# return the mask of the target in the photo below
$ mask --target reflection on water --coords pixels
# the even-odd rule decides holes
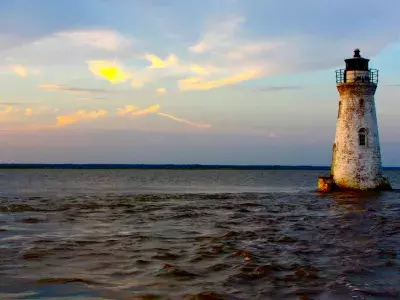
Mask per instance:
[[[314,192],[318,173],[311,171],[179,171],[175,170],[75,171],[67,170],[17,171],[2,171],[0,177],[3,188],[0,203],[0,299],[7,299],[157,299],[400,299],[400,263],[400,195],[399,191],[374,193],[337,192],[326,194]],[[395,178],[399,175],[394,172],[388,175]]]
[[[363,211],[367,208],[369,204],[372,205],[376,205],[378,208],[380,204],[379,199],[384,197],[385,192],[373,191],[353,191],[349,190],[347,191],[336,191],[331,194],[331,199],[335,201],[331,208],[338,207],[346,209],[346,210]]]

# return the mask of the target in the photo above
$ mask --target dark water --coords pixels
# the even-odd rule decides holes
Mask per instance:
[[[400,299],[400,191],[356,194],[349,193],[319,194],[315,192],[317,176],[326,174],[317,171],[147,170],[0,170],[0,299]],[[400,171],[386,172],[396,189],[400,187]]]

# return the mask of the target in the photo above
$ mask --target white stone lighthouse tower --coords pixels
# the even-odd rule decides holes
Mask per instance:
[[[337,88],[340,95],[338,109],[336,134],[333,146],[333,150],[331,172],[331,178],[320,178],[319,183],[319,189],[324,191],[324,183],[326,188],[353,189],[361,190],[372,189],[391,189],[390,185],[387,179],[383,175],[382,171],[381,156],[379,137],[374,95],[377,88],[378,78],[378,70],[369,68],[369,60],[360,56],[360,49],[355,49],[353,58],[345,59],[346,64],[345,69],[336,70],[336,76]]]

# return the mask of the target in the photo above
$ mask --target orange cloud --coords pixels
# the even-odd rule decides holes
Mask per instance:
[[[132,105],[128,105],[123,108],[118,108],[116,113],[118,114],[116,115],[122,116],[133,112],[138,109],[134,106]]]
[[[163,116],[171,119],[178,122],[187,124],[194,127],[201,128],[209,128],[212,126],[209,124],[205,124],[192,122],[188,120],[176,117],[170,114],[169,114],[158,112],[157,114],[161,116]]]
[[[127,115],[136,116],[141,115],[145,115],[157,112],[159,110],[160,106],[161,105],[156,104],[145,109],[139,110],[134,106],[132,105],[128,105],[123,108],[121,108],[117,109],[117,115],[122,116]]]
[[[0,115],[7,116],[18,116],[20,121],[20,117],[25,116],[29,117],[34,115],[38,115],[46,113],[53,113],[58,111],[58,109],[53,108],[46,106],[40,106],[32,108],[33,107],[28,107],[24,108],[20,107],[18,108],[14,106],[10,105],[5,106],[3,105],[3,107],[4,108],[0,108]]]
[[[136,116],[141,115],[145,115],[155,113],[158,115],[165,117],[178,122],[181,123],[187,124],[194,127],[201,128],[209,128],[212,126],[209,124],[205,124],[193,122],[190,121],[185,119],[179,118],[170,114],[159,112],[161,106],[157,104],[142,110],[137,110],[137,108],[136,107],[132,105],[128,105],[123,108],[117,109],[117,115],[123,116],[126,115]]]
[[[25,111],[25,115],[27,116],[31,116],[33,112],[33,109],[31,108],[26,108]]]
[[[123,70],[123,69],[119,64],[114,61],[106,61],[101,60],[97,61],[88,61],[89,69],[96,77],[105,79],[109,81],[113,84],[117,84],[125,82],[131,78],[133,75]]]
[[[240,82],[249,80],[255,78],[259,76],[261,72],[258,70],[249,70],[249,71],[236,75],[229,77],[227,77],[216,80],[207,81],[202,78],[195,77],[184,79],[179,81],[179,88],[182,90],[206,90],[214,88],[222,87],[222,86],[235,84]]]
[[[157,91],[157,93],[161,95],[166,93],[168,91],[164,88],[159,88],[155,91]]]
[[[62,115],[57,117],[57,122],[56,126],[59,127],[70,125],[77,122],[93,119],[95,119],[106,116],[109,112],[105,110],[91,111],[86,112],[85,110],[78,110],[75,114],[69,115]]]
[[[63,86],[62,85],[52,84],[42,84],[37,86],[41,89],[54,91],[58,91],[63,90]]]
[[[169,55],[166,60],[163,60],[157,56],[153,54],[146,54],[145,57],[147,60],[151,62],[151,66],[148,68],[165,68],[177,65],[178,63],[178,58],[174,55]]]
[[[0,109],[0,115],[7,115],[17,111],[17,109],[12,106],[7,106],[2,109]]]
[[[29,107],[24,109],[24,115],[27,116],[38,115],[48,113],[54,113],[58,111],[59,111],[59,109],[53,108],[46,106],[38,106],[40,107],[31,108]]]
[[[157,112],[159,110],[160,106],[161,105],[155,104],[157,105],[154,105],[142,110],[132,112],[131,115],[135,116],[140,115],[145,115]]]
[[[15,65],[11,67],[12,71],[21,77],[26,77],[27,75],[27,71],[25,67],[20,65]]]
[[[201,75],[208,75],[209,73],[206,69],[198,65],[195,64],[190,66],[190,70],[195,73]]]

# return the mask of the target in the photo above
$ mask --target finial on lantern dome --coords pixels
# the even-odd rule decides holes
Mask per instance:
[[[361,56],[360,55],[360,51],[357,47],[354,51],[354,58],[360,58]]]

